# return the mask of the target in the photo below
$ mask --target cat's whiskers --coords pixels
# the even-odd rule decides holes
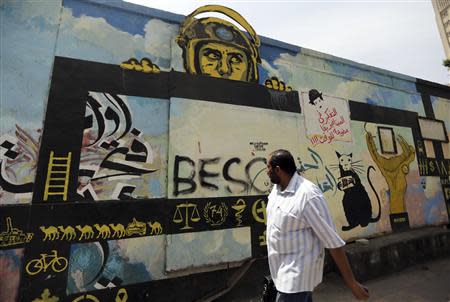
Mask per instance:
[[[364,170],[364,165],[352,165],[352,167],[363,168]]]

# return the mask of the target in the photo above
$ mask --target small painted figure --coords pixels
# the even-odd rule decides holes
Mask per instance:
[[[372,217],[372,208],[370,199],[366,190],[353,166],[352,158],[352,154],[342,154],[335,152],[339,160],[339,167],[340,175],[338,185],[339,190],[344,191],[343,204],[345,214],[348,224],[347,226],[342,226],[342,231],[348,231],[358,226],[365,227],[370,223],[379,221],[381,214],[381,206],[379,197],[370,179],[370,170],[375,170],[373,166],[369,166],[367,170],[367,178],[370,185],[376,196],[378,202],[379,210],[376,217]]]

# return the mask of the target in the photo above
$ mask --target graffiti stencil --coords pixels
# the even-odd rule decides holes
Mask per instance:
[[[415,159],[415,152],[414,147],[408,144],[402,136],[398,136],[398,140],[402,153],[388,158],[382,156],[378,153],[372,134],[367,131],[366,138],[367,146],[372,158],[385,178],[389,188],[390,194],[390,214],[396,214],[403,213],[407,210],[405,208],[404,197],[407,185],[406,180],[406,176],[409,172],[409,164]]]
[[[5,247],[30,242],[34,234],[32,233],[25,233],[21,230],[17,228],[13,227],[11,217],[6,217],[6,231],[1,232],[0,235],[0,247]]]
[[[260,41],[255,31],[241,15],[235,11],[226,7],[218,5],[207,5],[199,8],[186,17],[180,28],[179,36],[177,38],[177,43],[183,50],[183,56],[184,66],[187,72],[193,74],[208,75],[213,77],[252,82],[258,82],[258,68],[257,64],[261,62],[259,51]],[[197,19],[193,17],[206,12],[213,12],[220,13],[232,19],[244,28],[247,32],[248,36],[243,33],[237,26],[225,20],[214,17],[209,17]]]
[[[52,250],[51,254],[40,254],[41,258],[33,259],[25,266],[26,272],[30,275],[35,275],[41,272],[46,272],[49,268],[56,273],[62,272],[67,268],[68,264],[68,260],[64,257],[58,255],[56,250]]]
[[[49,289],[45,288],[40,297],[33,300],[31,301],[34,302],[58,302],[59,300],[59,298],[55,296],[52,296],[49,290]]]
[[[370,179],[370,171],[375,170],[373,166],[369,166],[367,169],[367,179],[376,197],[378,204],[378,214],[374,217],[372,217],[372,207],[370,198],[358,174],[364,172],[364,169],[360,161],[353,161],[352,154],[343,154],[336,152],[339,162],[336,168],[339,168],[338,189],[344,192],[344,194],[342,202],[348,225],[341,226],[343,231],[348,231],[358,226],[365,227],[370,223],[379,222],[381,215],[381,204],[380,199]]]
[[[242,220],[242,214],[246,208],[246,204],[244,200],[242,199],[238,199],[232,207],[236,212],[235,214],[235,218],[238,223],[237,226],[241,226],[243,221]]]
[[[176,209],[173,218],[173,222],[178,224],[184,222],[184,226],[180,229],[183,230],[190,229],[194,228],[190,225],[190,222],[197,222],[201,220],[201,218],[198,211],[197,204],[191,203],[183,203],[185,204],[180,204],[176,206]]]
[[[208,202],[205,206],[204,211],[204,215],[206,222],[212,226],[216,226],[220,225],[224,223],[228,215],[228,209],[225,203],[223,202],[215,204],[211,203],[213,202]]]
[[[47,174],[44,192],[44,196],[43,200],[46,201],[48,200],[50,196],[61,196],[62,201],[66,201],[67,199],[70,171],[72,153],[70,152],[65,156],[55,156],[54,151],[51,151],[48,165]]]

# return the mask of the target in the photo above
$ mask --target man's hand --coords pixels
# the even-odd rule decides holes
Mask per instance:
[[[367,300],[369,297],[369,293],[368,289],[355,280],[354,276],[344,249],[340,247],[341,248],[329,249],[330,254],[335,262],[343,278],[345,283],[352,292],[356,299],[361,300]]]
[[[352,292],[356,299],[361,300],[366,300],[370,297],[369,293],[368,288],[356,281],[354,281],[352,285],[349,286]]]

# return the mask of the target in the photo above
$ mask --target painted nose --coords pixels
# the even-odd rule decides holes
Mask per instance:
[[[218,71],[221,76],[228,75],[230,75],[231,67],[230,67],[226,57],[227,56],[223,56],[220,61],[219,64],[219,69]]]

